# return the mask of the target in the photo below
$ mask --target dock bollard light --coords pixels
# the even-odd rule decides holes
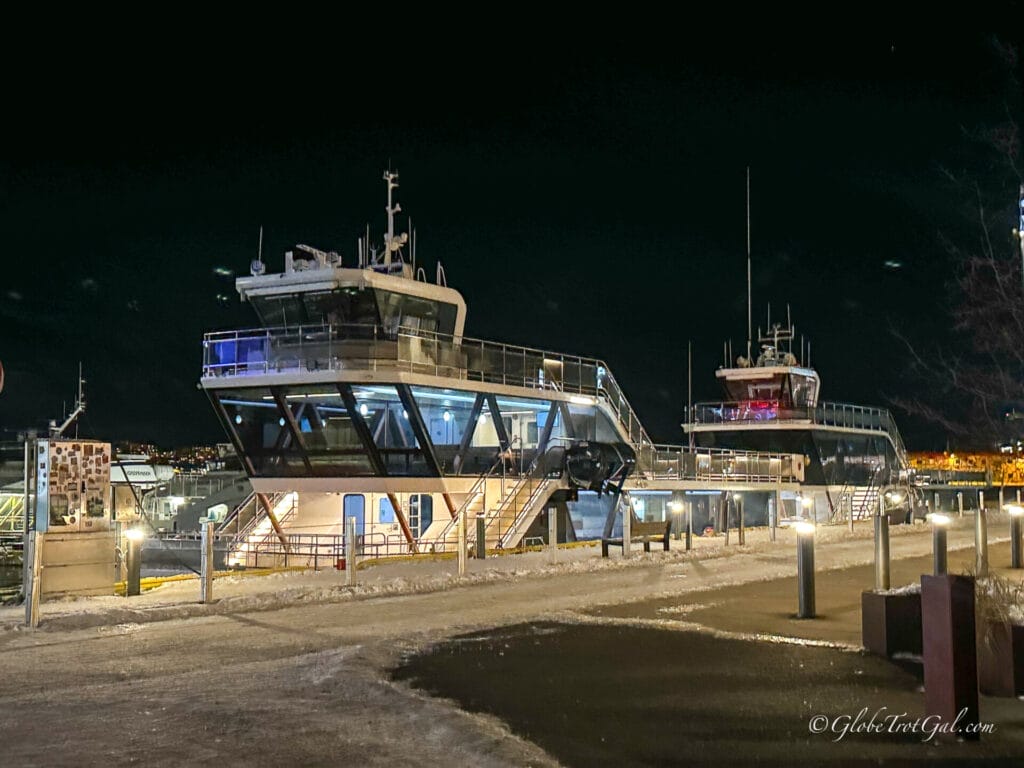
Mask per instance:
[[[692,511],[687,516],[687,521],[685,529],[681,531],[677,528],[676,535],[677,541],[682,534],[685,539],[685,549],[688,551],[692,549]],[[682,502],[675,501],[670,503],[670,508],[674,514],[675,520],[678,523],[681,519],[681,515],[684,509],[687,505]]]
[[[934,576],[947,574],[947,529],[952,518],[942,514],[932,513],[927,518],[933,528],[933,552]]]
[[[1011,568],[1018,569],[1022,568],[1022,528],[1024,528],[1024,506],[1017,504],[1009,504],[1004,507],[1010,516],[1011,558]]]
[[[815,602],[814,559],[814,539],[815,527],[813,523],[803,521],[795,524],[794,528],[797,534],[798,618],[812,618],[816,617]]]
[[[127,548],[125,561],[126,569],[126,597],[137,596],[141,594],[141,546],[146,534],[141,528],[131,528],[125,531],[125,537],[127,541]]]

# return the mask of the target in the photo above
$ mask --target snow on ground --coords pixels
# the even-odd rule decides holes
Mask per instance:
[[[393,562],[380,561],[357,571],[357,585],[347,586],[345,572],[332,569],[316,571],[286,571],[260,576],[233,575],[215,579],[213,604],[200,604],[198,579],[170,582],[136,597],[100,596],[47,601],[41,605],[41,624],[68,629],[117,623],[154,621],[257,610],[269,610],[294,604],[428,593],[458,587],[529,578],[547,578],[555,574],[592,573],[645,567],[654,564],[698,562],[754,554],[763,569],[756,577],[767,579],[787,575],[795,569],[795,531],[787,528],[778,529],[776,542],[770,541],[768,528],[747,529],[745,546],[737,545],[738,531],[732,530],[726,546],[723,537],[693,537],[693,550],[687,553],[682,540],[672,540],[669,553],[652,544],[652,553],[644,553],[641,545],[634,544],[630,559],[623,559],[619,549],[611,547],[609,559],[601,558],[599,545],[563,548],[553,555],[549,550],[468,560],[467,576],[458,578],[456,560],[423,558]],[[816,532],[816,567],[823,570],[873,562],[873,533],[870,524],[858,524],[852,533],[844,526],[819,526]],[[892,558],[916,556],[931,551],[930,526],[916,525],[890,528]],[[973,530],[970,519],[950,526],[949,549],[973,547]],[[0,607],[0,631],[15,629],[24,624],[24,608],[19,606]],[[998,524],[990,520],[990,543],[1006,540],[994,534]],[[735,575],[741,582],[751,577],[745,571]],[[734,576],[723,574],[719,587]]]
[[[216,603],[199,606],[196,582],[178,582],[137,598],[106,597],[45,603],[41,631],[13,631],[23,615],[20,608],[3,609],[0,622],[11,631],[0,632],[0,739],[6,765],[247,765],[314,764],[388,766],[435,764],[462,766],[555,765],[553,758],[491,717],[466,713],[450,702],[430,698],[388,678],[388,671],[402,657],[466,631],[563,616],[605,605],[634,602],[793,575],[795,568],[794,535],[783,531],[774,545],[763,532],[749,531],[747,546],[723,548],[721,540],[698,540],[696,552],[686,553],[675,541],[671,552],[605,560],[592,548],[559,551],[555,565],[546,551],[470,562],[470,575],[459,581],[453,560],[388,563],[361,570],[357,587],[345,587],[343,572],[287,573],[261,578],[229,577],[215,583]],[[824,570],[871,562],[873,551],[868,531],[819,530],[818,568]],[[893,531],[893,558],[925,555],[932,547],[928,527]],[[959,527],[950,532],[951,547],[971,547],[973,531]]]

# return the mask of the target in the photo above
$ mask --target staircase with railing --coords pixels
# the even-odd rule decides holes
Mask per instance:
[[[260,549],[267,541],[277,535],[270,517],[264,509],[249,521],[237,535],[233,544],[229,547],[226,557],[226,561],[229,567],[242,566],[254,568],[253,553]],[[283,525],[294,517],[298,508],[298,495],[294,492],[273,495],[270,500],[274,515],[279,524]]]
[[[20,494],[1,494],[0,499],[0,537],[21,536],[23,532],[24,520],[24,496]]]

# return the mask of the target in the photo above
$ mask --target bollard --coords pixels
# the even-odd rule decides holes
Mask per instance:
[[[1010,528],[1011,563],[1010,567],[1014,569],[1018,569],[1022,568],[1022,526],[1022,522],[1024,522],[1024,507],[1018,504],[1007,505],[1007,510],[1010,516],[1009,524]]]
[[[744,507],[743,497],[738,494],[735,497],[738,514],[738,544],[741,546],[745,545],[745,530]]]
[[[958,517],[963,517],[964,511],[963,497],[963,493],[958,491],[956,495],[957,499]]]
[[[481,512],[476,514],[476,533],[475,556],[478,559],[486,559],[486,519],[484,513]]]
[[[875,516],[875,591],[887,591],[890,587],[890,558],[889,535],[889,524],[888,517],[880,514]]]
[[[937,491],[933,493],[933,508],[935,512],[940,512],[940,496]]]
[[[769,499],[769,539],[772,543],[776,541],[777,523],[780,512],[781,498],[780,494],[777,489],[772,498]]]
[[[982,503],[979,507],[975,516],[975,531],[976,561],[975,565],[976,577],[981,578],[988,575],[988,555],[987,522],[986,512],[983,503],[983,492],[979,492],[979,499]]]
[[[126,571],[126,597],[137,596],[141,594],[141,550],[144,533],[141,529],[133,528],[124,532],[127,544],[125,561]],[[204,551],[205,549],[205,534],[204,536]]]
[[[201,521],[201,554],[200,585],[201,589],[200,602],[205,603],[213,602],[213,573],[214,569],[213,556],[214,522],[210,521]]]
[[[948,572],[947,563],[947,527],[950,522],[950,518],[939,514],[932,514],[929,517],[933,527],[933,567],[934,575],[939,576],[944,575]]]
[[[1016,492],[1016,502],[1018,505],[1021,504],[1022,498],[1022,489],[1017,487]]]
[[[548,508],[548,540],[551,564],[557,561],[558,546],[557,535],[557,510],[554,508]]]
[[[346,584],[352,586],[356,584],[357,556],[356,525],[356,518],[353,516],[347,519],[346,523],[344,544],[345,548],[346,570]]]
[[[466,574],[467,568],[467,513],[464,506],[460,512],[457,528],[458,532],[458,539],[457,543],[458,549],[457,564],[458,572],[458,576],[462,577]]]
[[[979,713],[975,619],[975,586],[973,578],[961,576],[935,576],[923,575],[921,596],[923,660],[925,691],[925,714],[948,728],[956,724],[961,729],[979,722]],[[972,729],[961,734],[967,739],[979,738],[979,731]]]
[[[40,599],[42,588],[41,582],[42,566],[42,555],[45,539],[45,532],[30,532],[28,538],[31,552],[22,554],[30,562],[29,574],[29,581],[25,589],[26,625],[31,628],[38,627],[40,619]]]
[[[724,543],[727,547],[730,542],[729,510],[729,496],[725,495],[721,501],[721,505],[723,512],[722,518],[723,518]]]
[[[628,503],[622,506],[622,535],[623,539],[622,548],[622,552],[623,558],[628,558],[631,554],[631,535],[632,505]]]
[[[693,501],[691,500],[687,502],[687,526],[685,536],[685,547],[686,551],[690,551],[692,548],[693,524],[692,516],[693,510]]]
[[[815,617],[814,548],[814,525],[806,522],[796,523],[798,554],[797,566],[798,588],[798,618],[806,619]]]

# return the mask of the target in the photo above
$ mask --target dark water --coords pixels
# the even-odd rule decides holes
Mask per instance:
[[[566,765],[711,765],[874,764],[881,759],[927,763],[984,760],[1020,765],[1024,750],[1024,718],[1017,717],[1017,729],[1006,728],[981,744],[921,744],[919,736],[890,734],[847,735],[839,744],[808,732],[812,714],[855,715],[864,707],[920,716],[924,700],[915,677],[878,658],[836,649],[718,639],[706,634],[616,626],[541,624],[518,626],[462,636],[403,662],[393,675],[433,694],[453,699],[468,711],[489,713],[505,721],[514,732],[536,743]]]

